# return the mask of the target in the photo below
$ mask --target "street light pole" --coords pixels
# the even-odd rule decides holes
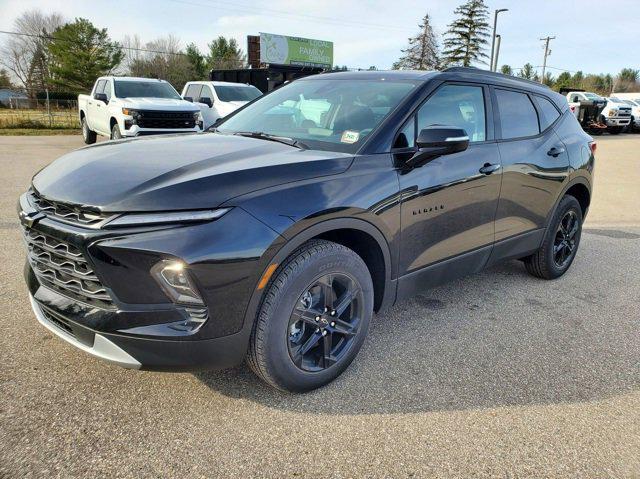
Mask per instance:
[[[494,18],[492,38],[491,51],[490,66],[490,70],[493,71],[494,59],[494,52],[495,48],[496,36],[497,18],[499,13],[502,12],[508,11],[508,9],[496,9],[494,13]]]

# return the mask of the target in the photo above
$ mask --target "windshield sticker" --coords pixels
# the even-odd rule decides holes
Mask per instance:
[[[351,144],[357,142],[359,139],[359,132],[349,130],[345,130],[342,135],[341,138],[341,142]]]

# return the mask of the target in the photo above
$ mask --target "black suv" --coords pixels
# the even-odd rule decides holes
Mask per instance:
[[[34,176],[31,188],[20,198],[19,211],[29,251],[25,272],[35,315],[44,326],[82,350],[125,367],[161,370],[192,370],[234,366],[246,358],[259,377],[279,389],[303,392],[326,384],[347,368],[365,340],[372,314],[416,292],[508,259],[520,259],[531,274],[544,279],[558,278],[569,269],[579,246],[582,223],[590,204],[595,144],[581,129],[564,98],[538,83],[469,68],[455,68],[440,72],[351,72],[317,75],[295,81],[243,107],[207,133],[126,140],[95,145],[65,155]]]

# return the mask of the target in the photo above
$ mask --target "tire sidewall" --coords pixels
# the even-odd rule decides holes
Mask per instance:
[[[580,205],[576,199],[572,196],[565,196],[560,203],[547,232],[546,242],[547,242],[545,261],[549,272],[556,278],[564,274],[571,266],[577,254],[579,248],[582,230],[583,217]],[[574,251],[572,256],[568,262],[563,267],[559,267],[555,264],[553,249],[555,236],[560,222],[569,211],[575,211],[579,222],[579,227],[576,234]]]
[[[342,251],[332,251],[317,255],[312,255],[309,259],[296,266],[292,275],[288,272],[283,285],[269,308],[260,310],[260,319],[269,321],[263,339],[266,345],[266,365],[269,375],[287,390],[303,391],[317,388],[329,382],[343,372],[356,356],[367,335],[373,310],[373,286],[369,272],[363,261],[354,253],[348,254],[346,249]],[[290,316],[301,294],[320,277],[330,273],[339,273],[348,275],[357,282],[363,293],[364,311],[359,332],[345,356],[337,363],[322,371],[314,372],[303,371],[296,366],[290,356],[288,345],[288,329]]]
[[[117,140],[122,139],[122,136],[118,125],[117,123],[112,127],[111,134],[111,139],[113,140]]]
[[[83,117],[81,122],[82,126],[82,131],[83,139],[85,143],[88,143],[89,135],[88,129],[88,125],[85,117]]]

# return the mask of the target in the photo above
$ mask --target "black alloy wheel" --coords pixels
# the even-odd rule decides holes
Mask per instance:
[[[288,349],[292,360],[297,367],[305,371],[314,372],[321,371],[330,367],[338,362],[347,354],[360,328],[364,309],[363,293],[353,278],[341,273],[323,275],[311,284],[300,297],[290,317],[287,331]]]
[[[556,231],[553,249],[553,257],[555,265],[559,268],[563,268],[571,261],[576,250],[576,236],[579,229],[579,220],[575,211],[569,209],[560,222]]]

